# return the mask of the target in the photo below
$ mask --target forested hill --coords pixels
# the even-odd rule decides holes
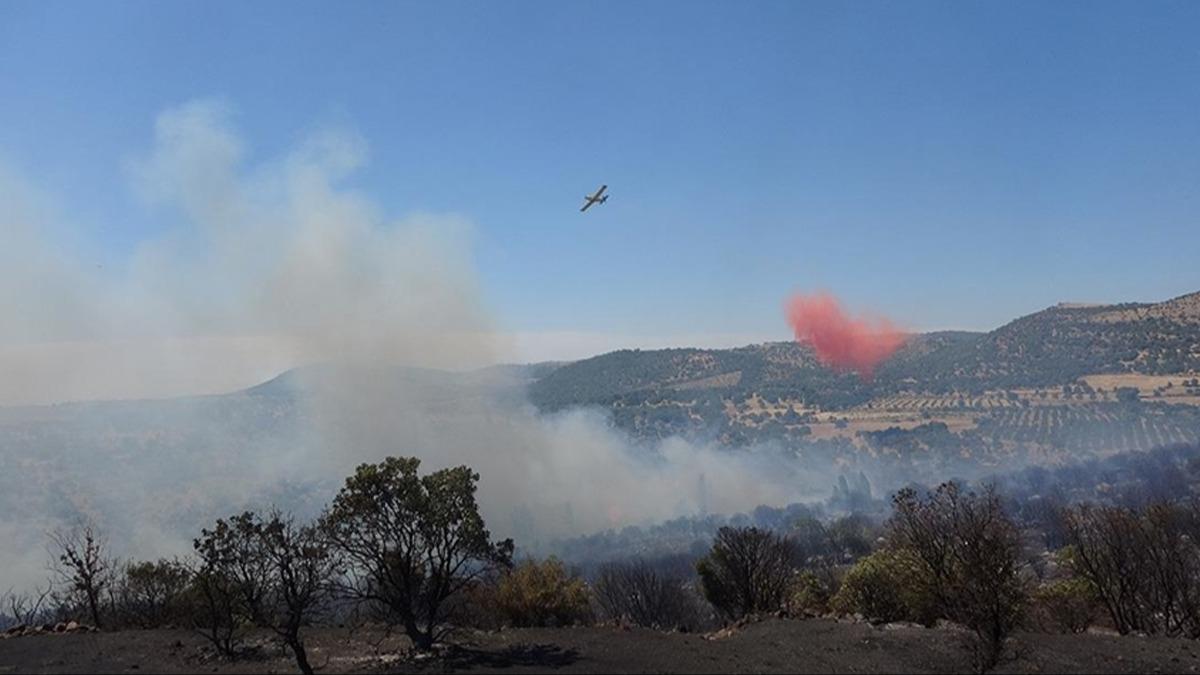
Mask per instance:
[[[984,387],[994,389],[1065,384],[1088,374],[1133,373],[1156,375],[1187,373],[1200,370],[1200,292],[1160,303],[1083,306],[1059,305],[1015,320],[967,344],[931,352],[909,362],[900,359],[881,370],[881,382],[898,377],[912,378],[918,386],[935,391]]]
[[[530,386],[531,399],[541,408],[548,411],[579,404],[609,404],[628,395],[704,390],[729,392],[733,397],[757,392],[765,397],[795,397],[828,407],[855,405],[877,395],[901,391],[932,392],[972,392],[1069,384],[1086,375],[1120,373],[1159,375],[1200,372],[1200,292],[1163,302],[1084,306],[1063,304],[1020,318],[988,333],[948,332],[919,334],[879,369],[874,381],[864,382],[854,374],[832,372],[820,365],[806,347],[793,343],[771,343],[724,350],[703,349],[622,350],[572,363],[549,371]]]

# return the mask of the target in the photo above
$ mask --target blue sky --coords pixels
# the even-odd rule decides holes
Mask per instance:
[[[318,128],[337,127],[357,132],[369,145],[370,163],[345,180],[390,213],[453,213],[475,224],[474,255],[487,304],[507,331],[648,335],[740,334],[787,338],[780,305],[792,290],[829,289],[854,307],[884,312],[908,327],[988,329],[1058,301],[1159,300],[1200,289],[1200,3],[922,3],[688,2],[195,3],[4,2],[0,11],[0,161],[49,194],[111,269],[120,269],[138,245],[171,225],[131,189],[126,165],[150,147],[157,114],[196,98],[224,100],[251,159],[275,157]],[[602,182],[611,185],[609,203],[580,215],[579,198]]]

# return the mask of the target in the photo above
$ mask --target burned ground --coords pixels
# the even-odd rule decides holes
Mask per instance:
[[[943,673],[970,671],[972,663],[961,632],[948,628],[931,629],[902,625],[881,626],[817,619],[809,620],[768,620],[726,633],[703,635],[608,627],[520,629],[462,634],[453,649],[426,659],[405,658],[406,639],[374,629],[319,628],[309,632],[310,655],[319,672],[407,673],[412,672],[551,672],[574,673],[627,672],[798,672],[862,673],[878,672]],[[232,662],[218,658],[198,635],[183,630],[150,630],[15,638],[0,641],[0,673],[118,673],[141,672],[294,673],[294,662],[263,633],[250,636],[246,656]],[[1019,633],[995,672],[1160,673],[1200,671],[1200,644],[1190,640],[1098,634],[1066,635]]]

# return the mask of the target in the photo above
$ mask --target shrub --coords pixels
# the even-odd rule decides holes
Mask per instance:
[[[1095,587],[1085,579],[1073,577],[1050,582],[1035,590],[1032,597],[1034,613],[1042,629],[1048,632],[1073,633],[1083,633],[1094,621],[1098,612],[1097,599]]]
[[[570,625],[585,621],[589,618],[590,610],[587,589],[582,579],[569,573],[562,562],[552,556],[544,561],[526,560],[501,575],[495,590],[495,602],[498,613],[508,625],[525,627],[530,626],[557,626]]]
[[[190,618],[191,626],[207,638],[222,655],[233,658],[246,626],[239,602],[239,595],[236,582],[217,565],[201,563],[192,575],[192,582],[188,594],[194,598],[194,610]]]
[[[115,599],[117,616],[124,624],[147,628],[155,628],[181,623],[191,614],[188,592],[191,581],[191,572],[186,565],[177,560],[161,559],[157,561],[132,562],[125,565],[116,584]]]
[[[639,626],[658,629],[681,629],[692,630],[700,627],[704,620],[697,605],[695,593],[684,578],[658,572],[648,562],[640,561],[607,564],[602,567],[593,586],[594,596],[602,617],[611,620],[625,620]]]
[[[855,559],[870,553],[872,548],[872,543],[878,532],[878,527],[872,525],[869,519],[860,514],[853,514],[841,518],[830,524],[828,528],[828,535],[837,553],[844,558]]]
[[[789,614],[797,616],[807,613],[823,614],[829,610],[832,596],[831,589],[816,573],[810,570],[806,570],[794,577],[791,586],[787,606]]]
[[[919,558],[908,549],[884,549],[862,559],[847,572],[838,591],[831,601],[832,610],[846,614],[858,614],[874,622],[912,621],[930,625],[937,619],[936,602],[930,584],[930,580]]]
[[[1139,510],[1118,507],[1081,505],[1068,510],[1065,517],[1067,536],[1073,551],[1069,564],[1075,574],[1089,582],[1117,630],[1123,634],[1140,631],[1170,635],[1200,637],[1200,504],[1181,505],[1157,502]]]
[[[20,593],[10,590],[0,596],[0,632],[15,626],[30,626],[44,623],[50,620],[52,609],[49,605],[53,594],[53,584],[48,584],[44,587],[35,588],[31,593]]]
[[[719,530],[711,551],[696,564],[703,592],[710,603],[727,618],[736,619],[751,613],[777,611],[783,607],[797,556],[795,544],[771,532],[752,527],[746,528],[723,527]]]
[[[954,483],[944,483],[932,494],[922,497],[911,489],[900,490],[893,499],[894,511],[888,526],[891,542],[894,547],[911,551],[922,564],[922,577],[927,578],[940,615],[971,628],[977,638],[979,666],[984,669],[996,665],[1008,635],[1022,622],[1028,593],[1020,573],[1021,542],[1018,530],[1004,512],[1000,499],[994,488],[989,487],[979,494],[964,492]]]
[[[270,627],[293,653],[300,671],[310,675],[314,671],[308,661],[301,628],[310,622],[325,605],[335,570],[335,560],[325,533],[315,526],[298,526],[290,516],[272,510],[266,521],[253,512],[246,512],[227,520],[219,519],[212,530],[204,529],[194,545],[200,565],[193,576],[176,563],[155,565],[148,563],[129,567],[127,584],[132,590],[146,585],[138,580],[150,580],[177,585],[191,577],[190,600],[195,607],[192,616],[196,626],[225,656],[233,656],[243,628],[249,624]]]

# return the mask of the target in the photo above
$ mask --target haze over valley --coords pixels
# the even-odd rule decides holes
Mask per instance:
[[[611,6],[542,0],[345,3],[0,1],[0,665],[0,672],[557,672],[1200,672],[1200,159],[1200,5],[1186,3],[680,2]]]

